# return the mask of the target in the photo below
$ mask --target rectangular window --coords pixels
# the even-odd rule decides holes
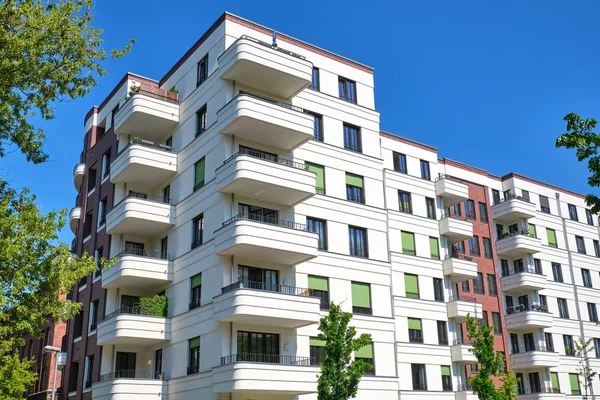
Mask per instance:
[[[416,255],[415,242],[414,233],[409,232],[401,231],[401,242],[402,246],[403,254],[412,255]]]
[[[260,362],[266,359],[272,359],[279,360],[280,346],[279,334],[266,333],[242,331],[237,331],[237,360],[241,361]]]
[[[96,164],[88,169],[87,186],[88,193],[94,190],[96,186],[96,181],[97,175]]]
[[[528,225],[529,235],[534,238],[537,238],[536,226],[533,224],[529,223]]]
[[[404,275],[405,281],[405,293],[407,298],[420,299],[419,290],[418,277],[417,275],[405,273]]]
[[[407,164],[406,155],[401,153],[393,152],[393,156],[394,170],[401,173],[407,174]]]
[[[199,372],[200,360],[200,337],[196,337],[188,340],[189,350],[187,374],[193,374]]]
[[[115,123],[115,119],[116,115],[119,110],[120,106],[120,103],[117,103],[117,104],[113,109],[111,113],[111,127],[113,130],[114,132]]]
[[[351,282],[352,296],[353,313],[356,314],[372,315],[371,301],[370,290],[370,285],[367,283]]]
[[[194,185],[193,190],[194,192],[204,186],[205,182],[205,158],[203,158],[194,164]]]
[[[500,335],[501,333],[502,335],[502,330],[500,314],[497,312],[492,312],[492,321],[494,328],[494,334]]]
[[[318,248],[321,250],[327,250],[328,246],[327,245],[327,228],[326,221],[318,219],[312,218],[307,217],[306,224],[309,232],[313,232],[318,234]]]
[[[374,362],[373,348],[373,344],[370,343],[355,351],[355,360],[361,360],[371,365],[371,368],[365,369],[364,375],[375,375]]]
[[[451,367],[449,366],[442,365],[441,367],[441,371],[442,385],[443,391],[447,391],[451,392],[453,390],[452,385],[451,371]]]
[[[567,300],[563,298],[557,298],[557,302],[559,311],[559,317],[565,319],[569,319],[569,315],[568,306]]]
[[[421,177],[422,179],[431,180],[430,169],[429,162],[424,160],[420,160]]]
[[[511,196],[511,194],[510,190],[506,190],[503,192],[503,196],[505,201],[510,199],[514,196]]]
[[[494,189],[492,189],[492,196],[494,204],[499,204],[500,202],[500,194],[498,190]]]
[[[312,78],[310,86],[309,84],[309,89],[315,90],[318,91],[320,90],[320,82],[319,69],[315,67],[313,67],[312,72]]]
[[[483,294],[486,292],[484,291],[483,274],[480,272],[477,273],[477,278],[474,279],[474,293],[479,294]]]
[[[130,371],[135,371],[137,363],[136,362],[137,354],[134,352],[122,352],[118,351],[116,354],[115,371],[116,369],[116,377],[121,378],[129,378]]]
[[[448,337],[447,322],[445,321],[437,321],[438,341],[439,345],[448,345]]]
[[[571,391],[571,394],[576,395],[581,395],[580,385],[578,377],[578,374],[574,373],[569,373],[569,379]]]
[[[585,254],[586,254],[585,243],[584,238],[580,236],[575,236],[576,241],[576,245],[578,253]]]
[[[539,194],[540,202],[540,206],[541,212],[549,214],[551,213],[550,210],[549,202],[548,197],[540,195]]]
[[[489,295],[493,296],[497,296],[498,292],[497,291],[496,279],[494,274],[487,274],[488,285],[488,289]]]
[[[543,273],[543,271],[541,261],[540,259],[535,259],[534,257],[534,270],[536,274],[542,275]]]
[[[480,256],[479,238],[478,236],[474,236],[468,239],[469,247],[469,254],[472,256]]]
[[[109,149],[103,154],[102,161],[102,177],[103,179],[109,176],[110,172],[111,156],[111,150]]]
[[[487,311],[483,311],[482,314],[482,318],[480,321],[481,326],[489,326],[488,312]]]
[[[600,257],[600,242],[597,240],[593,240],[593,244],[596,258],[597,257]]]
[[[339,98],[346,101],[353,103],[357,103],[356,86],[355,82],[348,79],[342,77],[338,77]]]
[[[430,250],[431,258],[439,260],[440,259],[439,248],[439,242],[437,238],[435,237],[430,237],[429,240],[430,246]]]
[[[578,221],[578,217],[576,205],[568,204],[568,210],[570,219],[574,221]]]
[[[467,219],[470,219],[475,220],[476,218],[475,208],[474,201],[472,200],[466,200],[465,203],[465,215]]]
[[[458,254],[465,254],[466,250],[465,251],[465,246],[464,241],[460,241],[455,244]]]
[[[85,373],[84,388],[90,388],[92,387],[93,377],[94,373],[93,372],[94,357],[95,356],[91,355],[86,357],[85,364]]]
[[[320,298],[320,306],[321,310],[329,310],[330,302],[329,303],[328,281],[327,277],[316,276],[312,275],[308,275],[308,288],[310,292],[311,296],[318,297]]]
[[[444,297],[444,293],[443,280],[439,278],[433,278],[434,296],[435,301],[443,302],[445,301]]]
[[[208,75],[208,53],[197,65],[197,82],[196,86],[198,87],[199,86],[207,79]]]
[[[206,131],[207,127],[207,106],[205,105],[199,109],[196,113],[196,130],[195,137],[199,136]]]
[[[589,318],[590,322],[598,322],[598,317],[596,304],[594,303],[587,303],[587,306]]]
[[[367,230],[363,228],[353,227],[349,226],[349,239],[350,255],[352,256],[368,258]]]
[[[461,282],[462,291],[466,293],[470,292],[469,281],[465,281]]]
[[[461,205],[462,204],[458,203],[453,206],[453,212],[455,216],[462,216]],[[450,214],[450,210],[448,210],[449,215]]]
[[[167,185],[164,189],[163,187],[162,196],[162,202],[168,204],[170,204],[171,200],[170,185]]]
[[[556,263],[552,263],[552,268],[554,281],[557,282],[563,282],[563,278],[561,264]]]
[[[156,349],[154,355],[154,371],[155,377],[159,377],[164,376],[163,366],[162,361],[162,349]]]
[[[305,162],[305,166],[307,170],[316,173],[316,193],[321,195],[325,195],[325,183],[324,170],[324,166],[316,164],[309,162]]]
[[[542,307],[543,310],[547,310],[547,299],[546,295],[541,295],[540,293],[539,298],[539,302]]]
[[[581,269],[583,284],[585,287],[592,288],[592,283],[590,270],[588,269]]]
[[[307,113],[313,116],[314,120],[314,131],[313,140],[321,142],[325,141],[324,140],[323,124],[323,120],[322,115],[321,115],[307,111]]]
[[[94,274],[94,277],[100,277],[102,272],[101,267],[101,260],[103,256],[103,247],[99,247],[95,252],[94,256],[94,260],[97,267],[97,268]]]
[[[90,319],[89,327],[89,331],[93,331],[97,329],[98,316],[99,310],[99,300],[94,300],[90,305],[90,314],[89,321]]]
[[[345,123],[343,124],[344,134],[344,148],[352,151],[362,153],[362,145],[361,132],[360,128]]]
[[[316,365],[316,366],[320,365],[323,360],[324,362],[325,355],[325,351],[326,341],[322,340],[317,337],[310,337],[309,341],[310,345],[310,359],[311,365]]]
[[[547,234],[548,245],[551,247],[557,248],[557,243],[555,230],[554,229],[546,228]]]
[[[99,227],[105,224],[106,220],[107,208],[107,197],[103,198],[105,199],[102,199],[99,205],[98,225]]]
[[[596,338],[594,338],[594,342],[595,356],[596,358],[600,358],[600,339]]]
[[[427,385],[425,365],[423,364],[411,364],[411,368],[412,380],[413,390],[417,390],[426,391],[427,389]]]
[[[408,324],[409,342],[414,343],[423,343],[422,324],[422,320],[415,318],[408,318]]]
[[[493,258],[492,248],[492,244],[490,238],[484,238],[486,237],[482,238],[483,242],[484,251],[484,255],[485,257],[490,259]]]
[[[199,246],[203,243],[203,235],[204,221],[203,214],[201,214],[192,220],[192,241],[191,250]]]
[[[496,223],[496,230],[497,240],[499,240],[505,237],[504,225]]]
[[[159,256],[160,258],[165,260],[169,260],[170,258],[168,251],[168,236],[165,236],[165,237],[161,239],[161,244]]]
[[[545,339],[545,343],[547,351],[552,352],[554,352],[554,348],[553,339],[552,333],[548,332],[545,332],[544,335]]]
[[[521,189],[522,194],[522,198],[528,202],[530,202],[530,196],[528,191],[523,189]]]
[[[412,207],[411,194],[407,192],[403,191],[398,191],[398,196],[399,208],[400,212],[409,213],[413,214],[412,213]]]
[[[487,210],[487,205],[484,203],[479,202],[478,205],[479,208],[480,222],[484,223],[488,223],[489,220]]]
[[[201,299],[202,277],[202,273],[199,273],[191,278],[191,291],[189,309],[191,310],[201,306]]]
[[[509,264],[508,266],[508,261],[504,259],[500,259],[500,261],[501,273],[502,277],[508,276],[510,275]]]
[[[586,216],[587,222],[588,224],[593,226],[594,225],[593,218],[591,211],[592,210],[586,209]]]
[[[436,211],[435,200],[431,198],[426,197],[427,218],[432,219],[436,219]]]
[[[520,351],[519,347],[518,338],[517,334],[511,333],[510,336],[511,354],[518,354]]]
[[[354,202],[363,204],[365,203],[364,186],[363,177],[361,176],[349,173],[346,173],[346,190],[347,200]]]
[[[551,382],[551,391],[554,393],[561,393],[559,381],[557,372],[550,372]]]

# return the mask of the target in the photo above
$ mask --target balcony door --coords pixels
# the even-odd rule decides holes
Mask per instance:
[[[122,295],[121,298],[121,308],[126,308],[127,310],[131,310],[132,308],[139,307],[139,305],[140,297],[134,296]]]
[[[541,391],[541,384],[539,375],[538,371],[534,373],[529,373],[529,377],[531,393],[540,393]]]
[[[279,291],[278,278],[278,271],[254,267],[240,265],[238,268],[238,280],[244,283],[244,287],[252,289],[271,291]]]
[[[280,363],[279,348],[279,335],[277,334],[256,332],[238,331],[237,334],[237,355],[238,361],[245,361],[269,363]]]
[[[524,339],[525,349],[526,352],[535,350],[535,344],[534,337],[533,333],[528,333],[523,335]]]
[[[135,378],[136,362],[136,353],[122,352],[117,352],[116,356],[115,373],[115,377],[120,378]]]
[[[524,310],[529,310],[529,302],[528,297],[527,295],[523,295],[518,297],[519,305],[522,305],[524,308]]]
[[[126,254],[133,255],[141,256],[145,256],[144,245],[143,243],[138,243],[134,242],[126,241],[125,246]]]
[[[248,219],[273,224],[278,224],[278,211],[256,206],[244,204],[240,203],[238,207],[238,212],[245,215]]]

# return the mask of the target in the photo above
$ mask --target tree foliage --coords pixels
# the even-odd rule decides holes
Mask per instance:
[[[44,119],[52,119],[54,115],[53,103],[64,100],[85,96],[96,84],[96,77],[107,74],[99,63],[108,57],[121,58],[130,50],[133,40],[123,49],[107,53],[103,46],[102,30],[93,26],[93,0],[1,0],[0,5],[0,157],[4,156],[8,146],[16,145],[29,161],[36,163],[47,161],[48,155],[43,151],[44,132],[33,125],[30,117],[37,115]]]
[[[570,113],[565,116],[563,120],[566,121],[566,132],[559,136],[556,141],[556,148],[576,149],[576,155],[579,162],[587,160],[590,175],[588,178],[588,184],[592,187],[600,187],[600,156],[597,151],[600,145],[600,135],[594,132],[597,122],[594,118],[583,119],[577,113]],[[596,214],[600,213],[600,198],[592,194],[588,194],[585,199],[587,204],[591,209],[592,213]]]
[[[467,337],[472,341],[472,349],[469,350],[474,354],[478,361],[479,369],[476,375],[470,378],[470,383],[474,392],[480,400],[510,400],[515,399],[518,382],[518,380],[511,369],[505,365],[506,361],[503,354],[494,350],[494,336],[492,332],[493,326],[480,325],[472,316],[467,315]],[[500,387],[496,387],[492,378],[494,377],[498,379],[503,383]]]
[[[574,343],[576,348],[570,349],[578,359],[579,366],[576,371],[583,382],[584,391],[582,393],[582,399],[586,400],[591,390],[594,378],[597,374],[590,366],[589,353],[594,350],[593,338],[586,341],[584,341],[580,338]]]
[[[348,325],[352,317],[352,313],[342,312],[340,307],[332,302],[330,306],[329,314],[321,319],[319,327],[320,333],[317,338],[326,342],[324,359],[321,363],[321,373],[318,377],[318,400],[345,400],[356,397],[359,382],[365,370],[373,367],[362,360],[351,360],[352,353],[371,343],[371,335],[363,334],[357,337],[355,328]]]

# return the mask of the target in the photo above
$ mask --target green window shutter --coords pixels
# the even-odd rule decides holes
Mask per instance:
[[[418,277],[417,275],[410,274],[406,274],[406,272],[404,276],[405,278],[405,289],[406,293],[413,293],[418,294],[419,292]]]
[[[308,278],[308,288],[311,289],[315,290],[328,291],[328,278],[324,277],[309,275]]]
[[[414,234],[410,232],[401,231],[401,242],[403,250],[408,250],[412,252],[412,254],[416,254],[415,251],[415,247]]]
[[[451,374],[451,370],[450,366],[441,366],[441,375],[444,376],[450,376]]]
[[[363,177],[361,176],[349,173],[346,173],[346,184],[349,185],[362,188],[363,186]]]
[[[530,236],[536,238],[537,236],[536,230],[536,226],[533,224],[529,224],[529,230]]]
[[[309,162],[305,162],[306,169],[309,171],[316,173],[316,186],[320,188],[324,188],[325,187],[324,180],[324,167],[320,165],[311,163]]]
[[[193,348],[201,346],[200,345],[200,337],[196,337],[189,340],[189,348]]]
[[[579,375],[570,373],[569,376],[570,385],[572,394],[580,394],[580,388],[579,383],[578,376]]]
[[[365,283],[352,282],[352,305],[358,307],[371,308],[370,295],[370,285]]]
[[[373,358],[373,344],[371,343],[355,351],[355,358]]]
[[[191,287],[194,288],[200,286],[202,283],[202,275],[201,273],[196,275],[191,278]]]
[[[203,158],[195,164],[195,181],[194,185],[196,186],[204,182],[205,180],[205,158]]]
[[[557,391],[556,392],[560,391],[560,389],[558,377],[558,373],[556,372],[552,372],[550,373],[551,377],[551,383],[553,391]]]
[[[439,259],[440,258],[439,253],[439,244],[438,239],[434,237],[430,237],[429,239],[430,245],[431,258],[435,259]]]
[[[556,239],[556,235],[554,230],[549,228],[546,229],[547,233],[548,243],[551,247],[552,246],[556,247],[557,244]]]
[[[415,330],[422,330],[422,328],[421,319],[412,318],[408,318],[408,329]]]
[[[310,346],[324,347],[326,345],[326,341],[324,340],[322,340],[317,337],[310,337]]]

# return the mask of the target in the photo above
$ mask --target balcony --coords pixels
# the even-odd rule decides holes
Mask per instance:
[[[247,92],[241,92],[217,112],[217,117],[222,127],[220,132],[225,135],[234,135],[238,138],[249,140],[286,151],[290,151],[311,139],[314,134],[314,117],[298,107],[279,101]]]
[[[234,193],[239,196],[290,206],[305,200],[315,195],[316,181],[316,174],[306,170],[304,164],[277,157],[258,151],[244,148],[228,159],[216,170],[216,186],[218,191],[222,193]]]
[[[81,207],[75,207],[70,211],[69,218],[70,228],[73,234],[76,234],[77,230],[81,217]]]
[[[289,265],[294,265],[317,256],[318,235],[308,231],[306,225],[288,221],[244,213],[240,213],[222,224],[222,227],[215,232],[215,248],[218,255],[234,256],[267,262]]]
[[[443,269],[444,275],[449,276],[450,280],[453,284],[472,279],[477,278],[477,262],[470,257],[459,254],[453,254],[446,257],[443,262]]]
[[[510,224],[515,223],[522,219],[534,218],[536,214],[536,205],[521,197],[513,197],[492,205],[492,218],[493,220],[503,224]]]
[[[517,395],[517,399],[522,400],[561,400],[565,399],[565,393],[560,393],[559,389],[554,389],[550,387],[541,387],[533,391],[528,387],[518,391]]]
[[[530,306],[520,305],[507,308],[506,311],[505,321],[507,329],[515,331],[535,329],[540,328],[548,328],[553,326],[553,315],[547,311],[547,307],[545,306],[535,304]]]
[[[222,294],[214,298],[214,311],[216,320],[245,324],[269,326],[287,328],[297,328],[318,323],[320,319],[320,297],[313,297],[310,290],[286,285],[247,281],[239,281],[222,289]]]
[[[237,40],[218,58],[219,68],[222,72],[222,79],[234,81],[238,84],[246,86],[284,98],[291,98],[312,83],[312,62],[306,61],[305,57],[278,47],[274,47],[268,43],[244,35]]]
[[[116,155],[116,158],[112,161],[110,169],[110,178],[112,183],[126,183],[132,185],[140,185],[144,187],[155,187],[166,181],[175,175],[177,170],[177,154],[170,146],[162,145],[158,145],[151,142],[139,140],[139,141],[130,143]]]
[[[167,287],[172,279],[172,262],[168,253],[159,253],[149,256],[145,250],[131,249],[126,249],[114,257],[117,263],[109,269],[102,271],[102,286],[105,288],[118,288],[124,290],[132,290],[137,293],[143,295],[156,293]]]
[[[509,258],[519,258],[524,256],[527,254],[533,254],[541,251],[541,244],[540,239],[531,237],[528,230],[523,230],[509,234],[505,234],[503,237],[496,241],[496,248],[498,256]]]
[[[471,222],[464,217],[446,214],[442,216],[439,222],[439,226],[440,234],[446,237],[449,245],[455,243],[465,240],[473,236],[473,226]]]
[[[512,273],[508,275],[502,276],[501,280],[502,292],[509,294],[516,294],[523,293],[534,290],[541,290],[546,289],[546,285],[547,279],[545,275],[531,267],[527,267],[515,272],[516,271],[511,271]]]
[[[318,366],[313,366],[309,357],[302,357],[282,355],[254,354],[242,353],[221,358],[221,365],[213,368],[213,387],[215,393],[231,392],[242,393],[251,391],[255,399],[257,394],[270,395],[298,395],[316,393],[317,387],[317,382],[315,377],[319,370]]]
[[[452,296],[447,304],[447,308],[448,318],[453,319],[458,323],[461,323],[467,320],[467,315],[471,315],[475,318],[479,318],[483,315],[482,312],[482,305],[476,301],[476,299],[472,297],[461,295],[457,296]]]
[[[159,141],[171,130],[179,123],[179,115],[178,94],[146,85],[140,85],[132,94],[117,112],[114,121],[114,133],[120,135],[129,135],[143,139],[153,141]]]
[[[73,175],[74,179],[74,183],[75,189],[79,192],[80,188],[82,184],[85,171],[85,164],[81,163],[82,164],[77,164],[74,168]]]
[[[169,201],[161,198],[153,198],[141,193],[131,192],[117,204],[113,208],[107,215],[106,220],[106,230],[108,234],[132,234],[149,237],[157,237],[173,227],[175,220],[175,208]]]
[[[93,383],[92,388],[92,399],[97,400],[117,400],[121,399],[136,400],[146,400],[151,398],[156,399],[165,398],[167,393],[167,382],[164,378],[164,373],[160,373],[148,371],[119,370],[106,374],[100,375],[98,381]]]
[[[470,351],[472,348],[471,342],[466,339],[461,340],[455,340],[451,348],[451,357],[453,363],[466,364],[477,364],[477,359],[474,354]]]
[[[159,315],[153,310],[145,310],[140,307],[123,307],[107,315],[97,326],[97,345],[125,345],[144,346],[155,345],[170,340],[170,320],[163,315]]]
[[[435,182],[435,194],[443,199],[445,208],[453,205],[469,199],[469,194],[468,185],[461,180],[448,175],[440,175]]]
[[[458,385],[456,393],[456,400],[478,400],[478,396],[477,395],[473,393],[472,388],[470,384],[460,384],[462,385]]]
[[[512,353],[510,357],[513,364],[513,370],[517,371],[531,369],[548,368],[559,367],[559,352],[550,351],[544,346],[537,346],[530,349],[521,348],[518,353]]]

